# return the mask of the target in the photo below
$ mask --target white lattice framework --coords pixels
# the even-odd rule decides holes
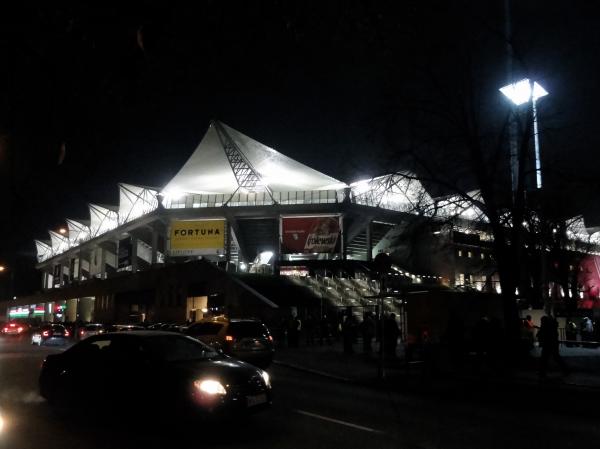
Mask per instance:
[[[70,248],[69,241],[68,237],[66,235],[62,235],[54,231],[50,230],[49,229],[49,233],[51,241],[52,255],[58,255],[63,253]]]
[[[574,217],[567,221],[566,234],[569,239],[587,243],[597,244],[596,245],[600,244],[600,232],[589,233],[584,220],[583,216],[579,215]]]
[[[116,228],[119,224],[118,219],[118,214],[116,211],[104,206],[93,204],[89,204],[90,218],[90,238],[96,237]]]
[[[466,220],[487,222],[488,220],[484,213],[474,202],[479,202],[483,203],[482,197],[480,191],[471,191],[466,193],[468,197],[460,195],[455,195],[440,199],[437,200],[431,213],[446,218],[453,218],[458,217]]]
[[[37,260],[38,262],[42,262],[47,260],[52,257],[52,247],[46,243],[39,240],[35,240],[36,249],[37,255]]]
[[[236,196],[254,195],[266,198],[260,200],[261,204],[273,204],[279,202],[278,198],[288,196],[291,192],[295,197],[298,192],[306,193],[346,189],[346,184],[292,159],[222,123],[213,121],[199,145],[181,169],[162,191],[163,205],[168,208],[192,207],[193,202],[200,203],[211,202],[210,195],[224,195],[223,205],[236,201]],[[208,201],[187,201],[192,195],[203,196]]]
[[[89,226],[79,221],[71,219],[66,219],[68,230],[68,238],[70,247],[76,246],[85,241],[89,240],[91,234]]]
[[[433,200],[419,181],[410,173],[397,173],[378,177],[353,183],[350,185],[352,198],[355,203],[369,206],[398,211],[413,213],[418,213],[428,209],[433,202]]]
[[[129,222],[153,211],[157,209],[158,205],[158,192],[148,188],[136,186],[128,184],[119,183],[119,195],[120,199],[119,203],[118,220],[119,225]]]

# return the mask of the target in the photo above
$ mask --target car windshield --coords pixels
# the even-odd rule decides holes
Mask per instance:
[[[182,336],[162,335],[147,338],[147,345],[149,350],[157,358],[168,362],[172,362],[196,360],[200,360],[218,357],[220,355],[214,349],[194,339]]]
[[[203,323],[198,323],[191,327],[190,330],[193,334],[198,335],[216,335],[224,325],[222,323],[210,322],[205,322]]]
[[[237,338],[256,337],[268,337],[268,332],[264,325],[260,322],[248,321],[241,321],[239,322],[231,322],[228,331],[228,333]]]

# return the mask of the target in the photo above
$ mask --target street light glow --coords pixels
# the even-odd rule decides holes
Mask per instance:
[[[505,95],[509,99],[517,106],[529,102],[531,99],[536,100],[549,94],[542,86],[535,81],[532,83],[529,79],[525,78],[517,82],[505,86],[499,89],[501,93]]]
[[[62,227],[57,231],[62,235],[63,235],[67,233],[67,232],[66,228]]]
[[[6,271],[4,270],[6,269],[5,266],[1,265],[0,265],[0,272]]]
[[[505,86],[499,89],[501,92],[517,106],[531,101],[532,106],[533,126],[533,131],[535,155],[535,164],[536,186],[538,189],[542,188],[542,176],[539,137],[537,111],[536,103],[538,99],[549,94],[543,87],[536,82],[526,78],[517,82]]]

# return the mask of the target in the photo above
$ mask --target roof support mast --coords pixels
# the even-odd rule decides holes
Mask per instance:
[[[238,185],[238,190],[242,189],[248,192],[255,192],[260,189],[264,188],[268,193],[274,203],[276,203],[271,189],[266,185],[248,160],[240,150],[236,144],[223,127],[218,121],[214,120],[210,123],[215,129],[222,145]]]

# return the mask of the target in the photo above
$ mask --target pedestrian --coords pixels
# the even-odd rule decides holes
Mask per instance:
[[[591,347],[590,342],[594,340],[594,328],[592,320],[588,317],[584,317],[582,323],[581,331],[582,339],[585,343],[582,345],[585,347]]]
[[[305,333],[306,342],[306,346],[314,346],[315,342],[315,322],[311,314],[309,314],[304,321],[304,326],[303,326]]]
[[[535,336],[535,330],[530,322],[527,318],[522,320],[521,327],[521,337],[523,344],[524,349],[527,354],[534,348]]]
[[[383,337],[384,351],[386,355],[391,357],[395,357],[398,342],[398,338],[400,335],[400,329],[396,321],[396,316],[393,312],[384,320],[383,327]]]
[[[299,345],[299,335],[301,328],[301,322],[295,314],[290,317],[287,328],[288,342],[288,347],[293,348],[297,348]]]
[[[361,330],[363,342],[363,349],[364,353],[372,353],[372,340],[375,335],[375,322],[373,318],[371,312],[366,312],[364,315],[363,321],[361,326]]]
[[[565,346],[570,347],[577,346],[576,339],[577,341],[577,330],[578,330],[577,326],[574,321],[570,318],[568,318],[566,324],[565,332],[567,341]]]
[[[540,366],[539,375],[541,379],[545,379],[547,375],[547,369],[548,361],[551,357],[556,362],[565,376],[569,373],[568,367],[560,355],[559,350],[558,325],[555,319],[550,316],[544,316],[541,320],[541,325],[538,334],[539,343],[542,349],[540,361]]]
[[[356,321],[354,316],[352,312],[348,311],[342,322],[342,332],[343,342],[344,354],[354,354],[353,343],[355,338],[356,328]]]

